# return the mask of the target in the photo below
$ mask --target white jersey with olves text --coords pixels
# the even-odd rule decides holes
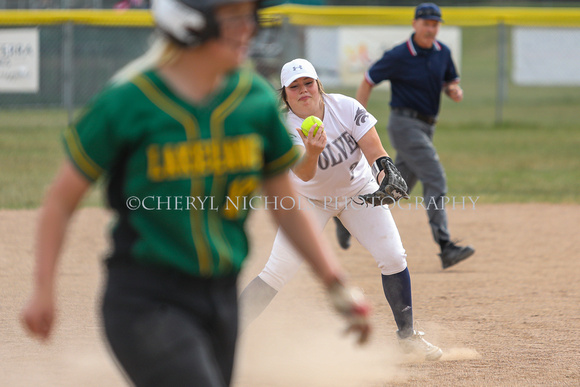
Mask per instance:
[[[302,180],[290,170],[290,174],[298,192],[306,197],[318,200],[324,200],[332,197],[338,200],[355,195],[372,179],[372,173],[369,165],[357,143],[370,129],[374,127],[377,121],[357,100],[340,94],[324,94],[323,98],[325,105],[323,123],[327,138],[327,143],[323,152],[319,155],[317,170],[314,178],[306,182]],[[287,115],[287,124],[293,143],[304,147],[304,143],[296,131],[301,125],[304,120],[290,111]]]

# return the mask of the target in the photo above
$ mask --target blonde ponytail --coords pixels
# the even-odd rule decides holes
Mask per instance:
[[[130,80],[138,74],[171,62],[179,56],[181,49],[173,42],[164,35],[159,34],[154,39],[149,49],[141,56],[130,62],[115,73],[110,80],[109,83],[116,84],[121,84]]]

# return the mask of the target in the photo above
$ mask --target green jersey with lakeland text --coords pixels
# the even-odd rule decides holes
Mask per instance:
[[[155,71],[144,72],[126,83],[110,86],[92,100],[75,124],[64,132],[65,147],[71,161],[88,180],[95,181],[102,176],[106,178],[108,202],[118,216],[112,233],[113,243],[112,261],[134,261],[141,264],[168,267],[199,277],[223,276],[238,272],[248,252],[248,242],[243,227],[250,206],[248,201],[263,179],[285,171],[297,158],[279,112],[277,99],[270,85],[254,73],[243,69],[229,74],[223,88],[203,103],[191,104],[173,93]]]

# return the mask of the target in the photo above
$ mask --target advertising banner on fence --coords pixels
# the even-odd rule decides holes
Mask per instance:
[[[546,28],[514,27],[512,32],[513,62],[512,79],[515,84],[526,86],[580,86],[580,73],[579,69],[580,57],[580,28]]]
[[[369,27],[311,27],[306,30],[305,49],[307,58],[315,67],[324,84],[331,86],[358,86],[362,80],[365,72],[376,60],[380,59],[385,51],[407,40],[413,32],[412,27],[384,26],[373,26]],[[440,29],[437,39],[447,45],[451,50],[454,62],[460,75],[461,63],[461,31],[460,27],[446,26]],[[387,87],[387,82],[379,87]]]
[[[0,29],[0,93],[36,93],[39,89],[39,36],[38,29]]]

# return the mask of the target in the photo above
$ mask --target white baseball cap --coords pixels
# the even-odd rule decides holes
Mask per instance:
[[[297,58],[287,63],[282,67],[281,74],[281,83],[282,87],[287,87],[293,82],[297,79],[303,77],[307,77],[315,79],[319,79],[317,73],[314,67],[310,62],[306,60],[301,58]]]

